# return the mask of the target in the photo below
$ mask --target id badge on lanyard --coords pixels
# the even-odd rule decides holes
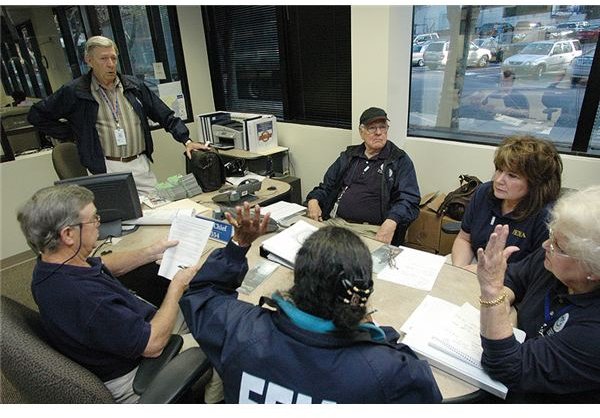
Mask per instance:
[[[123,146],[127,145],[125,132],[123,128],[117,127],[114,131],[116,143],[117,146]]]

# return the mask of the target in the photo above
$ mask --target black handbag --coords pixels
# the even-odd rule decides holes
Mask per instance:
[[[477,177],[464,174],[459,176],[460,186],[456,189],[448,194],[440,206],[437,211],[437,216],[442,216],[446,215],[456,220],[461,221],[464,215],[466,208],[469,203],[472,196],[476,189],[482,182]]]

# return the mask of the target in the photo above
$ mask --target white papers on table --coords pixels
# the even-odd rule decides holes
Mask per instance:
[[[406,334],[401,342],[412,348],[419,357],[426,359],[429,363],[450,374],[504,399],[508,388],[500,382],[493,379],[482,369],[480,361],[482,351],[480,338],[479,311],[467,303],[461,307],[441,299],[427,295],[418,307],[401,327],[401,331]],[[524,341],[525,334],[520,330],[514,329],[515,335],[519,341]]]
[[[314,232],[318,229],[318,228],[304,221],[300,220],[290,227],[263,242],[261,248],[269,254],[266,255],[269,260],[277,262],[285,266],[293,269],[297,253],[306,239]]]
[[[270,218],[278,222],[295,216],[305,212],[307,208],[299,204],[282,201],[280,201],[261,208],[261,213],[265,213],[270,212]]]
[[[227,177],[226,179],[227,181],[235,186],[238,186],[242,181],[250,179],[255,179],[261,182],[265,179],[265,176],[262,176],[252,172],[247,172],[245,176],[241,177]]]
[[[403,250],[395,258],[395,266],[386,266],[382,271],[378,273],[378,278],[422,290],[431,291],[439,273],[445,262],[445,257],[405,247],[399,247]]]
[[[186,216],[191,217],[195,215],[195,210],[191,208],[179,209],[167,209],[159,208],[157,209],[152,209],[143,211],[143,216],[139,218],[123,221],[122,223],[126,225],[171,225],[176,216]]]
[[[211,211],[211,209],[189,199],[180,199],[182,200],[175,201],[156,209],[148,209],[143,211],[143,216],[140,218],[123,221],[122,224],[137,225],[170,225],[175,217],[179,215],[193,216],[200,213],[208,215]]]
[[[158,274],[168,279],[172,280],[178,270],[182,267],[188,267],[196,264],[200,258],[205,247],[213,227],[213,223],[209,221],[198,218],[187,216],[177,216],[173,221],[170,230],[168,240],[179,240],[178,245],[168,248],[164,253]]]

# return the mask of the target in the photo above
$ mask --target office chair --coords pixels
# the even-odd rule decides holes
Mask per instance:
[[[46,340],[39,314],[2,294],[0,308],[1,327],[0,334],[1,340],[0,347],[2,372],[27,403],[115,403],[112,395],[98,377],[77,363],[63,355],[50,346]],[[205,386],[212,374],[210,364],[201,350],[197,346],[177,355],[183,343],[181,335],[173,335],[161,355],[155,359],[144,359],[139,366],[133,385],[134,391],[140,395],[139,403],[174,403],[196,383],[195,389]]]
[[[73,142],[63,142],[55,145],[52,152],[52,160],[54,168],[59,178],[62,179],[86,176],[88,175],[86,168],[81,164],[78,153],[76,144]]]

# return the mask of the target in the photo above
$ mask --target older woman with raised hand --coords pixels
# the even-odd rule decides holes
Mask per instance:
[[[550,207],[560,194],[561,184],[562,162],[560,157],[552,143],[529,136],[512,136],[503,140],[496,150],[494,159],[495,171],[492,181],[479,185],[465,212],[460,231],[454,242],[451,255],[453,265],[476,271],[474,258],[477,248],[485,246],[489,236],[497,225],[509,225],[508,245],[515,245],[521,250],[510,257],[509,263],[519,261],[538,248],[548,236],[546,224]]]
[[[505,247],[509,230],[507,226],[496,226],[484,250],[478,249],[478,277],[481,293],[481,331],[483,350],[482,365],[490,375],[508,386],[510,399],[532,402],[600,402],[600,185],[564,196],[558,200],[551,214],[549,239],[544,242],[541,248],[520,262],[507,266],[507,258],[518,249],[513,246]],[[526,332],[526,341],[521,345],[515,340],[509,317],[509,307],[514,304],[518,313],[518,327]]]
[[[237,300],[237,291],[247,270],[246,254],[254,240],[265,231],[268,215],[260,222],[258,209],[252,217],[246,202],[244,209],[238,208],[237,219],[228,218],[235,227],[234,236],[226,247],[215,251],[197,274],[180,303],[188,326],[223,380],[226,403],[416,403],[440,402],[441,395],[427,362],[418,359],[409,347],[396,341],[400,335],[391,328],[379,327],[369,321],[366,304],[373,289],[371,256],[367,247],[354,232],[337,226],[324,226],[306,239],[296,257],[293,288],[283,294],[275,293],[269,303],[275,310],[267,309]]]

